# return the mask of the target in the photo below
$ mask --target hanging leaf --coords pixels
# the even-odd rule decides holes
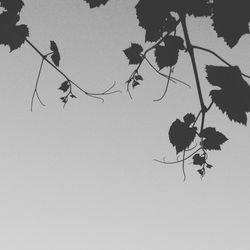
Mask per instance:
[[[83,0],[85,1],[90,5],[90,9],[91,8],[99,7],[100,5],[104,5],[109,1],[107,0]]]
[[[179,52],[179,50],[183,50],[184,48],[184,42],[182,38],[177,36],[170,36],[165,39],[164,40],[165,46],[158,45],[155,49],[155,54],[156,62],[159,67],[160,70],[165,67],[169,67],[173,66],[177,63]]]
[[[206,128],[198,135],[202,138],[204,138],[203,142],[203,148],[206,150],[221,150],[221,144],[228,140],[223,134],[215,130],[217,129],[210,127]]]
[[[141,45],[135,43],[131,43],[131,46],[128,48],[124,50],[123,51],[127,57],[129,61],[129,64],[139,64],[142,60],[141,54],[143,51],[143,49]]]
[[[195,154],[193,157],[193,163],[194,165],[198,165],[203,166],[201,165],[205,164],[206,161],[204,156],[202,156],[199,154]]]
[[[233,120],[239,123],[246,125],[247,123],[247,117],[246,113],[250,111],[250,87],[244,79],[242,78],[240,69],[236,66],[232,67],[227,67],[208,65],[206,68],[207,75],[207,79],[211,85],[220,87],[220,90],[213,90],[209,93],[213,101],[221,111],[226,113],[230,120]]]
[[[196,171],[202,176],[200,177],[204,177],[205,173],[205,168],[203,168]]]
[[[213,7],[213,16],[212,14],[213,25],[218,37],[222,37],[225,41],[231,48],[235,46],[238,42],[242,35],[249,33],[249,28],[248,24],[250,20],[249,1],[245,0],[229,1],[231,0],[214,0]]]
[[[143,80],[143,77],[140,75],[135,75],[135,80],[139,81],[137,80]]]
[[[210,169],[210,168],[214,167],[212,165],[208,164],[206,164],[206,167]]]
[[[68,80],[66,81],[64,81],[58,89],[63,91],[64,92],[65,92],[69,89],[70,85]]]
[[[173,122],[169,130],[169,138],[172,145],[176,148],[176,152],[177,154],[182,151],[189,147],[196,135],[197,127],[189,127],[189,125],[184,122],[183,122],[178,119],[177,120]]]
[[[58,67],[59,65],[60,60],[60,56],[58,48],[55,42],[54,41],[50,41],[50,48],[53,53],[51,56],[51,58],[54,64]]]
[[[132,86],[134,88],[139,85],[141,84],[137,81],[133,81]]]

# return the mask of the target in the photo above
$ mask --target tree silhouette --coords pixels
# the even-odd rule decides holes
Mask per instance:
[[[146,49],[138,43],[133,43],[123,51],[128,60],[129,64],[135,65],[135,69],[126,81],[127,91],[131,98],[131,89],[141,84],[143,77],[139,72],[144,63],[148,64],[154,72],[167,79],[166,87],[162,96],[154,101],[160,101],[165,97],[170,81],[191,87],[186,83],[172,76],[174,67],[178,62],[179,55],[186,52],[190,58],[193,70],[200,107],[198,114],[188,113],[182,119],[176,119],[169,128],[169,140],[176,150],[177,155],[182,153],[182,159],[174,162],[155,159],[158,163],[167,164],[182,163],[183,174],[185,179],[185,160],[192,158],[193,164],[199,166],[198,172],[202,178],[208,169],[213,167],[207,161],[209,150],[221,150],[221,145],[229,139],[214,127],[205,127],[205,119],[212,106],[215,106],[232,121],[242,124],[247,126],[247,114],[250,110],[250,88],[245,79],[250,77],[242,72],[238,66],[232,65],[212,50],[195,45],[191,40],[186,20],[190,16],[212,18],[212,25],[218,37],[222,37],[229,47],[233,48],[244,34],[249,33],[250,14],[247,1],[243,0],[234,1],[220,0],[139,0],[135,7],[139,24],[145,31],[145,43],[151,42],[152,46]],[[0,15],[0,44],[8,45],[11,51],[19,49],[24,42],[28,43],[42,58],[31,102],[31,112],[33,107],[34,98],[36,97],[40,103],[44,105],[38,93],[38,84],[44,61],[65,78],[59,88],[64,94],[61,99],[65,106],[70,98],[76,98],[72,88],[77,88],[87,96],[103,100],[103,96],[119,92],[113,90],[115,85],[100,93],[91,93],[84,90],[59,69],[60,59],[59,49],[54,41],[50,41],[50,51],[44,55],[28,38],[30,33],[26,24],[19,24],[21,10],[24,5],[23,0],[0,0],[0,6],[4,9]],[[207,104],[204,102],[203,93],[195,56],[195,50],[200,50],[213,55],[222,62],[224,66],[205,65],[208,83],[217,88],[210,91],[211,103]],[[92,8],[100,7],[106,5],[110,0],[83,0]],[[147,55],[152,52],[155,57],[155,63],[149,60]],[[183,33],[182,38],[176,32],[178,27],[182,27]],[[168,74],[164,74],[161,70],[169,68]]]

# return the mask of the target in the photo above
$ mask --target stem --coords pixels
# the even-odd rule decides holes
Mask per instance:
[[[44,105],[41,100],[38,94],[37,89],[40,76],[44,60],[44,58],[42,58],[42,62],[41,62],[37,78],[34,91],[33,92],[32,98],[31,101],[31,113],[33,110],[33,105],[35,94],[36,94],[38,99],[42,105]]]
[[[181,23],[183,28],[184,35],[186,43],[187,50],[190,56],[194,73],[196,84],[197,89],[200,103],[201,107],[202,116],[201,127],[201,131],[203,130],[205,118],[205,114],[207,109],[204,103],[204,102],[201,89],[199,77],[196,63],[193,46],[192,46],[189,35],[186,23],[186,18],[184,14],[180,14],[181,19]]]

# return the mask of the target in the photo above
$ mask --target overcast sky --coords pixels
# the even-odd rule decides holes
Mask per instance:
[[[207,117],[207,126],[214,126],[229,138],[220,152],[209,152],[208,162],[214,166],[201,181],[196,168],[190,161],[186,162],[187,181],[183,182],[181,165],[160,165],[152,159],[176,160],[175,151],[168,140],[168,130],[173,121],[189,112],[199,113],[199,103],[189,59],[183,52],[174,72],[174,76],[190,84],[192,89],[180,84],[171,84],[166,97],[162,102],[152,102],[163,93],[166,82],[152,71],[146,64],[142,67],[143,84],[132,91],[133,101],[127,95],[124,83],[135,68],[129,65],[122,51],[135,42],[144,43],[144,32],[138,25],[134,8],[136,0],[112,0],[104,7],[90,10],[87,4],[81,0],[52,0],[36,1],[26,0],[21,16],[21,21],[29,26],[31,41],[44,53],[49,52],[50,39],[56,41],[61,54],[61,69],[74,81],[87,91],[96,92],[103,91],[115,82],[124,93],[106,97],[104,103],[90,98],[75,90],[76,99],[71,100],[64,109],[60,99],[62,93],[57,89],[64,80],[53,68],[45,63],[39,85],[39,93],[47,107],[43,107],[35,100],[34,111],[30,113],[30,102],[41,59],[28,44],[10,54],[7,47],[0,46],[1,83],[0,100],[1,121],[0,126],[1,149],[0,166],[0,249],[9,250],[212,250],[244,250],[249,248],[250,215],[250,169],[250,132],[249,128],[229,121],[217,108],[213,107]],[[192,41],[196,44],[213,49],[232,64],[239,65],[244,72],[250,74],[249,36],[244,36],[233,50],[229,49],[221,39],[217,39],[209,20],[188,18],[188,24]],[[222,65],[218,60],[202,52],[197,52],[197,59],[206,103],[210,102],[208,95],[209,86],[205,78],[204,65],[209,64]]]

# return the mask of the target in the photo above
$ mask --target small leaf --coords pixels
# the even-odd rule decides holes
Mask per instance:
[[[205,166],[210,169],[210,168],[214,167],[212,165],[208,164]]]
[[[209,150],[221,150],[221,144],[228,140],[223,134],[215,130],[217,129],[210,127],[206,128],[199,134],[200,137],[205,138],[203,141],[203,148]]]
[[[135,43],[131,43],[131,46],[128,48],[124,50],[123,51],[127,57],[129,61],[129,64],[139,64],[142,60],[141,54],[143,51],[143,49],[141,45]]]
[[[196,121],[194,120],[196,119],[194,114],[190,113],[187,114],[183,117],[185,118],[183,118],[186,125],[189,126]]]
[[[169,138],[172,145],[176,148],[176,152],[177,154],[182,151],[189,147],[196,135],[197,127],[191,127],[191,128],[186,124],[178,119],[177,120],[173,122],[169,130]]]
[[[181,50],[185,48],[183,42],[184,42],[182,38],[175,36],[168,36],[165,40],[164,38],[165,46],[158,45],[155,49],[155,57],[157,65],[158,65],[160,70],[165,67],[172,66],[173,66],[177,63],[178,59],[179,52],[180,48]]]
[[[99,7],[100,5],[104,5],[109,1],[107,0],[84,0],[90,5],[90,9],[91,8]]]
[[[139,85],[141,84],[137,81],[133,81],[132,86],[134,88]]]
[[[64,81],[58,89],[63,90],[61,91],[65,92],[69,89],[70,85],[68,80],[66,81]]]
[[[205,169],[203,168],[196,171],[202,176],[200,177],[204,177],[205,173]]]
[[[220,90],[214,90],[210,91],[210,95],[213,101],[220,110],[224,113],[226,113],[229,119],[245,125],[247,124],[247,117],[246,113],[250,111],[250,87],[247,83],[242,77],[240,69],[236,66],[232,67],[224,67],[220,66],[206,65],[207,76],[207,80],[211,85],[220,87]]]
[[[55,42],[54,41],[50,41],[50,48],[53,53],[51,56],[51,58],[53,62],[57,67],[59,66],[60,58],[60,54],[57,46]]]
[[[71,94],[70,97],[73,98],[78,98],[73,94]]]
[[[135,80],[139,81],[137,80],[143,80],[143,77],[140,75],[135,75]]]
[[[195,154],[193,157],[193,163],[194,165],[198,165],[202,166],[206,161],[205,162],[205,157],[200,155],[201,154]]]

